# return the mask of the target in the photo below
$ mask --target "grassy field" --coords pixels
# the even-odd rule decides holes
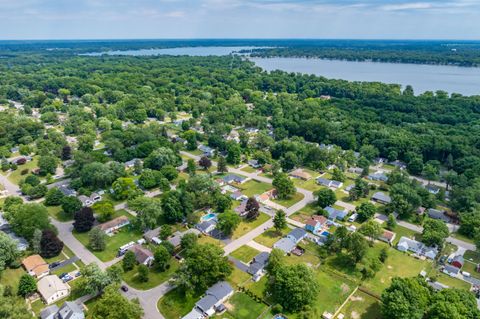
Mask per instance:
[[[296,192],[293,196],[292,196],[286,199],[275,199],[272,201],[287,208],[295,204],[300,201],[304,198],[304,195],[301,193]]]
[[[249,221],[245,219],[242,220],[239,225],[235,230],[232,235],[232,239],[236,239],[256,228],[270,219],[270,216],[264,213],[260,213],[260,214],[257,218],[257,219]]]
[[[151,268],[149,271],[149,280],[146,282],[141,282],[138,278],[138,267],[136,267],[132,270],[124,273],[123,279],[127,284],[136,289],[143,290],[147,290],[155,287],[163,283],[169,279],[175,272],[179,268],[179,264],[176,260],[172,259],[169,264],[170,268],[163,272],[159,272]]]
[[[235,258],[245,263],[249,263],[254,257],[260,253],[259,251],[249,246],[245,245],[239,248],[231,253],[230,255]]]
[[[232,286],[235,290],[235,288],[245,284],[246,282],[250,281],[251,277],[250,275],[245,272],[241,271],[241,270],[234,266],[233,265],[233,270],[231,275],[227,278],[227,280]]]
[[[303,168],[303,171],[308,173],[313,177],[306,181],[296,178],[291,178],[294,183],[296,187],[302,188],[313,192],[314,191],[318,190],[322,187],[316,183],[316,178],[322,175],[318,172],[309,169]]]
[[[177,319],[182,317],[189,313],[192,309],[195,304],[200,298],[202,294],[186,295],[182,294],[179,289],[173,289],[162,297],[157,303],[157,307],[163,316],[167,319]]]
[[[463,268],[462,266],[462,271],[465,271],[470,273],[472,277],[479,279],[480,279],[480,273],[476,271],[477,267],[477,264],[467,261],[465,261]]]
[[[46,206],[48,212],[51,217],[61,222],[65,222],[73,220],[73,215],[71,216],[67,214],[65,214],[61,207],[62,206]]]
[[[262,194],[267,191],[272,190],[273,186],[269,184],[255,180],[250,180],[240,185],[236,185],[236,187],[241,189],[243,194],[249,197]]]
[[[103,251],[94,251],[89,248],[89,233],[78,233],[75,231],[73,231],[73,235],[86,247],[96,256],[102,261],[105,262],[109,261],[113,259],[117,256],[118,250],[120,247],[132,241],[136,241],[142,237],[142,233],[137,231],[129,230],[128,226],[121,229],[118,233],[111,237],[107,236],[106,245],[106,249]]]
[[[479,262],[480,264],[480,253],[473,251],[467,250],[464,255],[464,257],[465,259],[473,262],[478,264]]]
[[[285,228],[281,233],[279,233],[273,228],[271,228],[255,238],[254,241],[267,247],[268,247],[272,248],[275,242],[282,238],[284,235],[289,234],[287,233],[291,230],[289,228]]]
[[[381,314],[380,303],[377,299],[360,291],[357,291],[341,311],[340,313],[344,314],[346,319],[377,319],[381,318]]]
[[[394,240],[393,243],[394,246],[398,243],[401,237],[415,238],[422,234],[420,234],[414,231],[399,225],[397,225],[393,230],[393,231],[396,235]]]
[[[18,284],[21,276],[27,273],[22,269],[24,268],[20,267],[15,269],[8,268],[4,270],[0,273],[0,283],[4,286],[11,286],[15,294],[17,292],[18,288]]]
[[[207,243],[215,245],[221,248],[222,248],[224,247],[224,243],[221,241],[217,239],[216,239],[209,236],[203,235],[199,237],[198,242],[198,243],[203,244],[207,244]]]
[[[239,292],[234,294],[226,304],[228,312],[233,318],[238,319],[256,319],[265,311],[267,307],[265,304],[259,303],[254,300],[249,296],[244,293]]]
[[[38,157],[34,157],[32,160],[27,162],[23,165],[19,165],[17,169],[8,175],[8,179],[13,183],[18,185],[21,180],[25,178],[29,174],[21,175],[22,170],[28,169],[29,173],[30,173],[32,169],[34,169],[38,167]]]
[[[247,165],[247,166],[244,167],[240,170],[245,172],[248,173],[254,173],[258,170],[254,168],[251,168],[253,167]]]

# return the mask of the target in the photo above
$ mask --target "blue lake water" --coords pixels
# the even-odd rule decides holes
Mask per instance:
[[[266,71],[279,70],[317,75],[332,79],[341,79],[351,81],[371,81],[393,84],[412,85],[416,94],[431,91],[443,90],[449,93],[459,93],[465,95],[480,95],[480,68],[472,68],[451,66],[369,62],[300,58],[248,58]],[[211,55],[218,56],[227,55],[231,53],[254,48],[245,46],[239,47],[220,47],[216,46],[200,47],[182,47],[162,49],[149,49],[118,51],[98,52],[83,54],[89,56],[113,55],[132,56],[173,55],[207,56]]]

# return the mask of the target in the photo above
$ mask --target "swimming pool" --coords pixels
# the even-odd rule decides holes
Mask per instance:
[[[214,213],[210,213],[201,217],[201,221],[204,222],[212,219],[216,217],[216,214]]]

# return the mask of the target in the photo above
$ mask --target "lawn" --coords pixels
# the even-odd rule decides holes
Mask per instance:
[[[73,235],[86,247],[96,256],[103,262],[107,262],[117,257],[118,249],[122,246],[132,241],[136,241],[142,237],[142,233],[137,231],[129,230],[127,225],[126,227],[122,228],[118,233],[111,237],[107,235],[106,245],[106,249],[103,251],[92,251],[89,247],[89,233],[78,233],[75,231],[73,231]]]
[[[244,287],[254,294],[259,297],[263,299],[264,295],[268,281],[268,280],[267,276],[263,276],[258,282],[250,281]]]
[[[47,210],[47,211],[51,217],[61,222],[65,222],[73,220],[73,215],[71,215],[65,214],[61,207],[62,206],[46,206]]]
[[[275,242],[276,242],[291,231],[288,227],[281,231],[281,233],[279,233],[273,228],[271,228],[264,232],[260,235],[255,238],[254,241],[267,247],[272,248]]]
[[[245,245],[239,248],[231,253],[230,255],[235,258],[247,264],[257,255],[261,252],[249,246]]]
[[[464,255],[464,258],[467,260],[471,261],[475,263],[480,263],[480,253],[473,251],[467,250]]]
[[[224,246],[224,243],[221,241],[212,237],[204,235],[203,235],[199,237],[198,242],[200,244],[212,244],[221,248],[225,247]]]
[[[431,266],[431,262],[426,260],[423,261],[410,256],[395,249],[388,249],[388,258],[381,268],[374,277],[368,280],[364,281],[363,285],[368,289],[375,293],[380,294],[383,290],[389,286],[393,277],[413,277],[419,275],[421,271]],[[369,252],[369,254],[378,256],[380,250],[384,247],[389,247],[383,243],[378,243]]]
[[[260,195],[272,189],[273,187],[272,185],[262,182],[255,180],[251,180],[239,185],[235,185],[236,187],[241,189],[243,194],[249,197],[251,197],[255,195]]]
[[[32,161],[29,161],[22,165],[19,165],[17,169],[8,175],[8,179],[13,183],[18,185],[21,180],[25,178],[28,174],[22,175],[21,174],[22,170],[28,169],[29,173],[30,173],[32,169],[34,169],[38,167],[38,157],[34,157]]]
[[[471,274],[471,276],[475,278],[480,279],[480,273],[476,271],[477,267],[477,264],[467,261],[465,261],[463,268],[462,266],[462,271],[465,271]]]
[[[0,273],[0,283],[4,286],[11,286],[15,294],[17,291],[20,278],[23,274],[26,274],[22,267],[20,267],[15,269],[9,268],[8,268],[4,270]]]
[[[243,286],[247,281],[249,282],[251,278],[251,276],[245,272],[244,272],[237,268],[238,267],[233,266],[233,270],[231,275],[226,279],[231,285],[235,290],[237,288],[235,287]]]
[[[229,313],[236,319],[255,319],[259,317],[267,308],[266,304],[259,303],[254,300],[249,296],[242,292],[238,292],[232,296],[226,305]]]
[[[270,216],[264,213],[260,213],[260,215],[254,220],[249,220],[243,219],[235,230],[232,235],[232,239],[236,239],[240,237],[254,229],[258,227],[270,219]]]
[[[299,221],[303,223],[313,215],[316,214],[319,208],[316,204],[317,203],[309,203],[299,211],[290,216],[291,219]]]
[[[420,234],[414,231],[399,225],[395,225],[397,226],[393,229],[393,231],[396,235],[394,240],[393,243],[394,246],[398,243],[401,237],[415,238],[420,235]]]
[[[301,193],[296,192],[293,196],[292,196],[286,199],[275,199],[272,201],[287,208],[295,204],[300,201],[304,198],[304,195]]]
[[[170,266],[166,271],[160,272],[152,268],[149,271],[149,281],[145,282],[141,282],[138,278],[138,267],[136,267],[132,270],[124,273],[123,279],[127,284],[136,289],[143,290],[147,290],[155,287],[163,283],[169,279],[175,272],[179,267],[179,263],[172,258],[169,264]]]
[[[46,306],[42,301],[41,299],[38,299],[36,300],[29,305],[31,305],[31,309],[35,314],[38,318],[40,315],[40,313]]]
[[[344,314],[346,319],[377,319],[381,318],[381,306],[379,301],[375,298],[360,291],[357,291],[341,311],[340,313]]]
[[[173,289],[162,297],[157,303],[157,307],[163,316],[167,319],[177,319],[183,317],[191,311],[195,304],[200,298],[202,294],[189,294],[185,295],[178,289]]]
[[[254,168],[251,168],[253,167],[247,165],[247,166],[244,167],[240,170],[245,172],[248,173],[254,173],[258,170]]]

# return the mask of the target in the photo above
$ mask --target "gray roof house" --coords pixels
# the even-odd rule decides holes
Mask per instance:
[[[55,319],[55,315],[56,315],[59,309],[57,305],[53,304],[53,305],[47,307],[43,309],[40,313],[40,318],[43,319]]]
[[[261,252],[261,253],[254,257],[247,270],[248,273],[255,277],[255,276],[259,276],[263,271],[268,262],[270,253],[266,252]]]
[[[328,206],[323,209],[328,213],[328,219],[333,220],[337,219],[340,220],[344,220],[348,213],[348,212],[341,210],[335,209],[334,207]]]
[[[242,183],[245,181],[245,178],[237,175],[232,174],[228,174],[222,178],[223,181],[228,184],[232,183],[232,182],[241,184]]]
[[[216,222],[213,220],[209,220],[207,221],[206,221],[196,225],[196,228],[201,232],[205,234],[207,234],[209,233],[216,228]]]
[[[343,185],[343,183],[339,181],[331,180],[325,178],[319,177],[317,177],[316,180],[317,184],[328,187],[339,188]]]
[[[74,302],[72,302],[66,301],[60,308],[55,319],[84,319],[85,317],[83,310],[80,305]]]
[[[302,228],[296,228],[291,231],[290,232],[286,237],[290,239],[296,244],[297,244],[307,236],[307,231]]]
[[[434,259],[438,253],[437,249],[433,247],[429,247],[422,243],[412,239],[405,237],[401,237],[397,245],[397,249],[400,251],[404,252],[409,251],[414,253],[420,256],[424,256],[430,259]]]
[[[180,231],[175,232],[168,240],[175,248],[180,246],[182,237],[187,234],[192,233],[198,236],[199,234],[200,236],[200,231],[197,229],[191,228],[183,232],[178,232]]]
[[[445,212],[443,211],[431,208],[427,210],[427,214],[430,218],[434,219],[441,220],[447,223],[451,221],[449,217],[445,215]]]
[[[283,251],[284,251],[285,254],[288,254],[296,247],[296,243],[289,238],[285,237],[279,240],[274,244],[273,248],[279,249]]]
[[[204,145],[201,145],[197,148],[201,151],[202,151],[204,156],[210,157],[214,156],[214,149],[213,149],[208,146]]]
[[[217,283],[211,287],[207,290],[204,297],[199,300],[196,304],[196,308],[200,310],[207,316],[211,316],[215,313],[217,308],[223,304],[229,297],[233,295],[234,291],[228,282],[222,281]]]
[[[377,192],[372,196],[372,200],[373,200],[380,203],[385,204],[389,204],[391,201],[391,197],[386,194],[382,192]]]
[[[385,174],[380,172],[376,172],[372,174],[369,174],[367,177],[367,178],[374,181],[379,181],[386,182],[388,180],[388,176]]]
[[[65,196],[76,196],[77,193],[76,192],[74,189],[70,188],[66,185],[62,185],[57,188],[62,192],[62,194]]]
[[[443,273],[444,273],[452,277],[453,277],[457,276],[460,271],[460,269],[456,267],[449,265],[445,265],[443,269]]]

